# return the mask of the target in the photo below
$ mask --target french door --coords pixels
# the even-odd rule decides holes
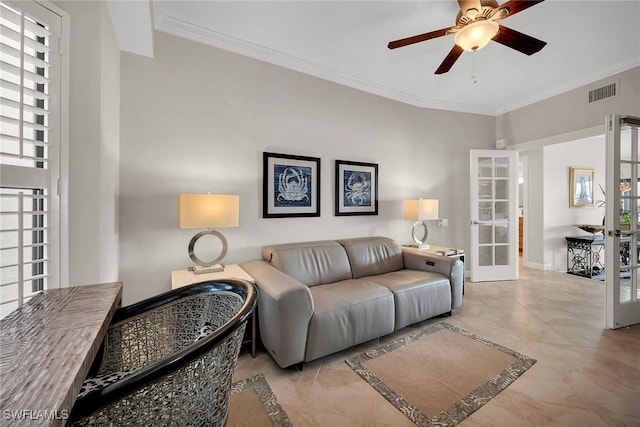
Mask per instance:
[[[518,262],[517,258],[518,248],[517,185],[517,171],[518,153],[514,151],[498,150],[470,150],[470,205],[471,209],[470,234],[470,278],[472,282],[481,281],[514,280],[518,278]]]
[[[640,290],[638,284],[640,280],[639,246],[640,220],[640,187],[638,183],[640,176],[640,118],[616,115],[609,115],[606,120],[606,204],[606,255],[605,273],[606,277],[606,322],[608,328],[618,328],[640,323]],[[622,242],[621,236],[629,237]]]

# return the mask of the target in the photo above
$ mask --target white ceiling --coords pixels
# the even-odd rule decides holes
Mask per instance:
[[[441,75],[433,74],[453,45],[452,35],[393,50],[386,48],[389,41],[454,25],[459,6],[456,0],[420,1],[182,1],[151,0],[155,29],[275,64],[416,106],[493,115],[500,114],[640,65],[640,1],[593,1],[547,0],[504,20],[501,24],[545,41],[548,45],[535,55],[528,56],[494,42],[474,54],[464,53],[448,73]],[[475,62],[477,84],[471,77]]]

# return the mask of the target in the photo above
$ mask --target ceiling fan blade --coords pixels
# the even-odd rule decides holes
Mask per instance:
[[[475,9],[479,12],[482,8],[482,5],[480,0],[458,0],[458,3],[460,7],[461,15],[465,15],[467,10],[471,9]]]
[[[503,4],[498,7],[497,11],[494,15],[496,21],[514,15],[545,0],[510,0]],[[501,12],[503,10],[507,10],[507,13]]]
[[[547,43],[538,39],[501,25],[499,25],[499,30],[493,40],[506,46],[528,55],[531,55],[541,50]]]
[[[435,74],[442,74],[448,72],[463,52],[463,50],[459,45],[454,45],[454,46],[435,72]]]
[[[393,49],[413,44],[424,41],[447,35],[449,31],[452,27],[445,28],[430,32],[390,42],[388,45],[388,49]]]

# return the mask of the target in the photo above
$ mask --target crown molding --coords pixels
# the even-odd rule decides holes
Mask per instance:
[[[597,72],[592,73],[580,79],[567,84],[556,86],[547,91],[538,93],[532,97],[520,99],[518,103],[498,108],[488,106],[459,103],[421,97],[374,82],[291,55],[177,19],[170,16],[165,15],[156,20],[156,30],[207,45],[299,72],[406,104],[416,107],[494,116],[498,116],[544,100],[556,95],[584,86],[636,67],[640,66],[640,58],[632,58],[625,63]]]
[[[294,56],[199,26],[165,15],[156,21],[156,30],[235,53],[306,74],[386,98],[417,107],[495,116],[496,112],[495,108],[444,101],[420,97],[373,82]]]

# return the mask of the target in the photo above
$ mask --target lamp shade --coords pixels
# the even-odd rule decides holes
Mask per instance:
[[[475,51],[480,49],[487,45],[492,38],[499,32],[499,26],[496,22],[489,20],[479,20],[468,24],[455,34],[454,38],[454,42],[464,50],[467,51]]]
[[[212,228],[235,227],[239,227],[239,195],[201,194],[180,194],[178,200],[178,226],[182,229],[201,229]]]
[[[404,219],[408,220],[417,221],[431,220],[438,219],[439,215],[438,208],[438,199],[415,199],[413,200],[404,200],[404,204],[403,208],[404,212]]]

